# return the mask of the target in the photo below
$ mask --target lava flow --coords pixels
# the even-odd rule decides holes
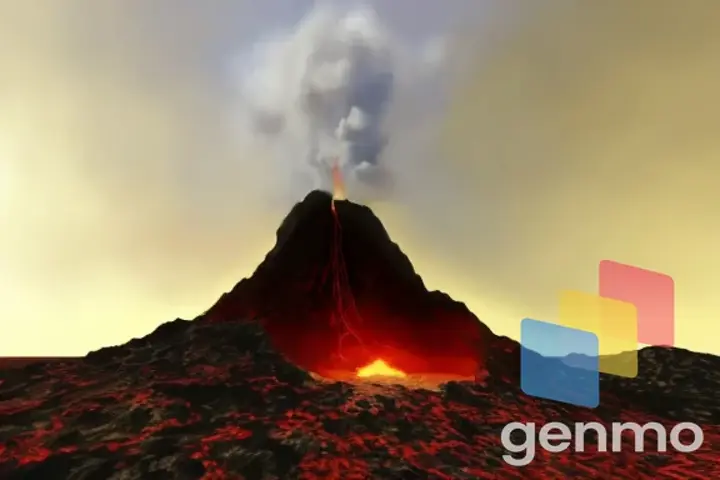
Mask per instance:
[[[378,377],[386,377],[407,378],[406,374],[400,370],[394,368],[389,365],[382,359],[378,359],[370,364],[357,370],[356,376],[359,378]]]
[[[332,281],[332,288],[334,303],[334,310],[331,314],[331,325],[342,329],[339,336],[337,356],[344,360],[344,341],[351,336],[363,350],[364,348],[363,340],[353,327],[353,320],[360,321],[361,317],[355,305],[355,301],[348,280],[347,267],[344,259],[342,243],[342,229],[335,203],[336,200],[342,200],[346,198],[344,182],[338,159],[334,159],[332,166],[333,192],[332,191],[331,209],[333,217],[333,242],[331,247],[330,274]]]
[[[346,195],[345,184],[342,176],[342,172],[340,168],[339,163],[336,158],[333,162],[332,168],[333,190],[332,195],[333,201],[332,205],[334,211],[334,200],[346,200]]]
[[[331,358],[338,360],[336,366],[317,373],[338,380],[350,381],[368,377],[381,378],[386,382],[391,381],[402,384],[422,381],[425,386],[432,387],[445,381],[458,380],[473,380],[476,366],[472,359],[463,362],[469,366],[464,367],[464,372],[459,372],[456,361],[452,366],[432,365],[438,359],[432,355],[425,356],[420,352],[411,353],[405,349],[413,349],[413,345],[395,341],[392,347],[383,336],[383,329],[378,327],[376,318],[372,318],[372,326],[368,325],[359,309],[357,299],[350,281],[349,271],[344,252],[343,229],[336,201],[343,201],[347,199],[343,175],[337,159],[332,163],[332,193],[330,208],[332,213],[333,233],[326,275],[332,285],[332,306],[329,314],[331,326],[337,330],[337,351],[331,354]],[[379,317],[390,323],[402,323],[401,318],[386,318],[393,313],[385,312],[375,312],[374,317]],[[387,362],[394,363],[398,362],[406,368],[411,367],[412,374],[408,375],[406,370],[389,366]],[[405,336],[412,336],[412,328],[408,324]]]

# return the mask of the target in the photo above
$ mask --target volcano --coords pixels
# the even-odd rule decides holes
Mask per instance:
[[[527,396],[519,388],[520,359],[522,347],[508,338],[497,336],[462,304],[439,292],[429,292],[404,255],[369,208],[315,190],[293,208],[278,229],[276,244],[251,277],[244,279],[197,319],[167,322],[148,335],[74,359],[0,361],[0,478],[9,480],[280,479],[515,479],[530,478],[705,479],[720,475],[720,357],[673,348],[648,347],[639,351],[639,374],[634,380],[601,374],[601,406],[591,410]],[[539,426],[557,421],[571,428],[579,421],[611,428],[613,422],[655,423],[669,431],[680,422],[695,422],[704,432],[699,447],[690,451],[660,451],[661,433],[651,428],[642,437],[621,436],[611,450],[592,429],[581,434],[583,448],[553,449],[535,445],[537,432],[529,430],[502,435],[511,421]],[[578,359],[546,358],[547,368],[572,371]],[[684,446],[693,442],[684,433],[676,439]]]
[[[239,318],[258,318],[278,349],[297,365],[328,378],[342,378],[375,361],[381,360],[410,375],[437,377],[448,379],[474,379],[487,373],[487,341],[495,337],[465,306],[438,292],[428,292],[409,260],[391,240],[382,224],[369,208],[344,200],[334,200],[326,192],[314,191],[294,207],[277,232],[277,244],[250,278],[242,281],[206,313],[207,321],[224,321]]]

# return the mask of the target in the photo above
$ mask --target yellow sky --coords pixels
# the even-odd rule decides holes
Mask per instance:
[[[517,18],[514,24],[468,37],[462,51],[481,50],[482,56],[465,69],[448,119],[431,118],[421,130],[394,136],[387,155],[400,175],[396,200],[374,205],[392,235],[410,257],[430,287],[441,289],[462,300],[497,332],[517,337],[521,318],[553,319],[559,288],[594,291],[598,261],[607,258],[665,272],[677,280],[677,344],[691,349],[720,353],[717,343],[720,279],[720,192],[720,90],[720,6],[714,1],[609,1],[574,9],[564,0],[548,0],[542,11]],[[133,42],[115,35],[113,28],[138,26],[138,20],[121,7],[93,7],[92,18],[82,20],[81,7],[37,9],[19,4],[0,7],[0,16],[14,15],[0,36],[0,215],[0,355],[76,355],[146,334],[163,321],[197,315],[257,265],[272,244],[274,232],[288,207],[267,192],[282,187],[265,151],[239,133],[227,137],[223,95],[211,90],[200,69],[182,71],[182,54],[203,59],[191,34],[167,42],[179,61],[138,33]]]
[[[610,259],[668,273],[676,280],[676,340],[679,346],[718,353],[720,301],[720,187],[720,29],[720,5],[716,2],[639,2],[585,2],[582,8],[549,11],[530,18],[484,60],[456,96],[456,104],[447,127],[446,150],[453,169],[462,174],[467,192],[457,214],[466,220],[445,248],[454,262],[447,270],[460,269],[470,278],[457,289],[491,325],[516,337],[520,329],[516,319],[526,315],[552,321],[557,315],[557,291],[564,288],[596,291],[598,261]],[[483,298],[491,299],[500,306],[483,306]],[[491,253],[477,247],[493,242]]]

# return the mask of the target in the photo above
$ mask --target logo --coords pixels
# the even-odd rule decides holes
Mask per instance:
[[[585,441],[588,432],[592,432],[597,437],[597,452],[607,452],[609,444],[612,452],[620,452],[623,448],[623,434],[630,431],[634,436],[634,452],[645,452],[646,433],[652,430],[656,435],[656,452],[663,453],[668,451],[668,439],[673,451],[686,453],[698,450],[704,442],[704,433],[698,425],[687,422],[676,424],[668,433],[664,425],[654,422],[647,423],[643,425],[632,422],[613,422],[609,433],[605,425],[597,422],[583,423],[575,423],[572,431],[569,426],[559,422],[550,422],[541,427],[539,433],[536,433],[536,423],[511,422],[504,427],[501,434],[502,445],[509,453],[502,456],[505,462],[513,466],[522,467],[532,462],[536,455],[536,441],[542,449],[553,454],[571,449],[575,452],[586,452]]]
[[[558,322],[550,322],[527,318],[521,322],[521,389],[527,395],[595,409],[599,404],[599,373],[634,378],[638,375],[638,343],[655,346],[674,346],[674,280],[667,275],[612,261],[600,261],[598,272],[598,294],[567,290],[560,293]],[[619,353],[623,355],[600,356],[606,352]],[[552,361],[546,357],[558,357]]]

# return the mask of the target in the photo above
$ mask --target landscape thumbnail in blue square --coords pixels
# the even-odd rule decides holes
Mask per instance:
[[[599,403],[599,339],[594,333],[527,318],[521,322],[521,389],[527,395],[595,409]]]

